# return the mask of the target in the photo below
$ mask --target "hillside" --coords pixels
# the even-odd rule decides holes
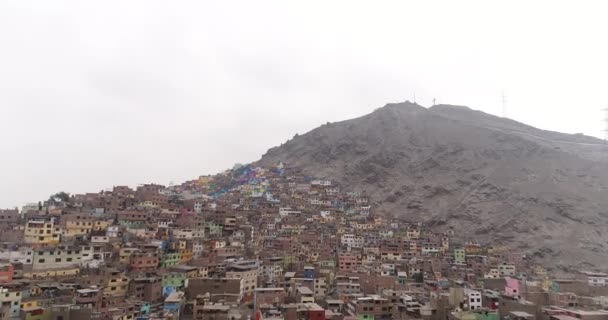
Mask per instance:
[[[269,150],[258,163],[268,165],[282,161],[313,176],[330,177],[355,190],[365,190],[376,203],[376,212],[411,219],[420,219],[433,223],[439,228],[451,228],[458,234],[474,236],[481,241],[517,247],[556,267],[604,267],[608,256],[608,148],[602,140],[582,135],[573,135],[537,129],[515,121],[490,115],[461,106],[438,105],[427,109],[411,102],[388,105],[360,118],[324,125]]]

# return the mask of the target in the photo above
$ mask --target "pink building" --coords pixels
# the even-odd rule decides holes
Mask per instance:
[[[340,254],[338,260],[339,270],[342,271],[356,271],[357,269],[358,261],[357,256],[350,254]]]
[[[520,295],[519,286],[519,281],[516,279],[508,277],[505,278],[506,283],[505,288],[505,294],[514,297],[516,297]]]
[[[0,283],[11,283],[13,280],[14,268],[12,264],[0,264]]]

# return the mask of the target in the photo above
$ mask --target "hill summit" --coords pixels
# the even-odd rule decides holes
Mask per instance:
[[[366,192],[376,204],[376,213],[412,220],[420,219],[460,235],[475,238],[480,241],[523,249],[536,259],[566,268],[596,266],[605,263],[608,250],[608,148],[602,140],[579,134],[567,134],[542,130],[508,119],[494,116],[462,106],[438,105],[428,108],[409,102],[386,105],[365,116],[341,122],[326,124],[267,151],[258,164],[271,165],[282,161],[314,177],[330,177],[348,188]]]

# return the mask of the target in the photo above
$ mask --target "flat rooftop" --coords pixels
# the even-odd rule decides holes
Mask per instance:
[[[285,291],[284,288],[278,287],[269,287],[265,288],[256,288],[255,291],[258,292],[283,292]]]
[[[309,288],[304,286],[302,287],[298,287],[297,289],[300,294],[311,295],[313,294],[313,291]]]

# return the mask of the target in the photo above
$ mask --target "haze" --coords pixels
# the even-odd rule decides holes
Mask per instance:
[[[507,117],[544,129],[603,137],[602,108],[607,107],[608,46],[604,40],[608,25],[603,2],[508,1],[499,3],[488,1],[427,1],[407,4],[402,1],[306,1],[298,2],[224,1],[212,3],[197,1],[0,1],[0,179],[0,209],[46,199],[51,193],[63,190],[74,193],[95,192],[112,186],[154,182],[168,184],[223,170],[235,164],[257,160],[267,149],[323,123],[361,116],[387,103],[414,99],[426,107],[434,102],[464,105],[502,116],[501,93],[507,94]]]

